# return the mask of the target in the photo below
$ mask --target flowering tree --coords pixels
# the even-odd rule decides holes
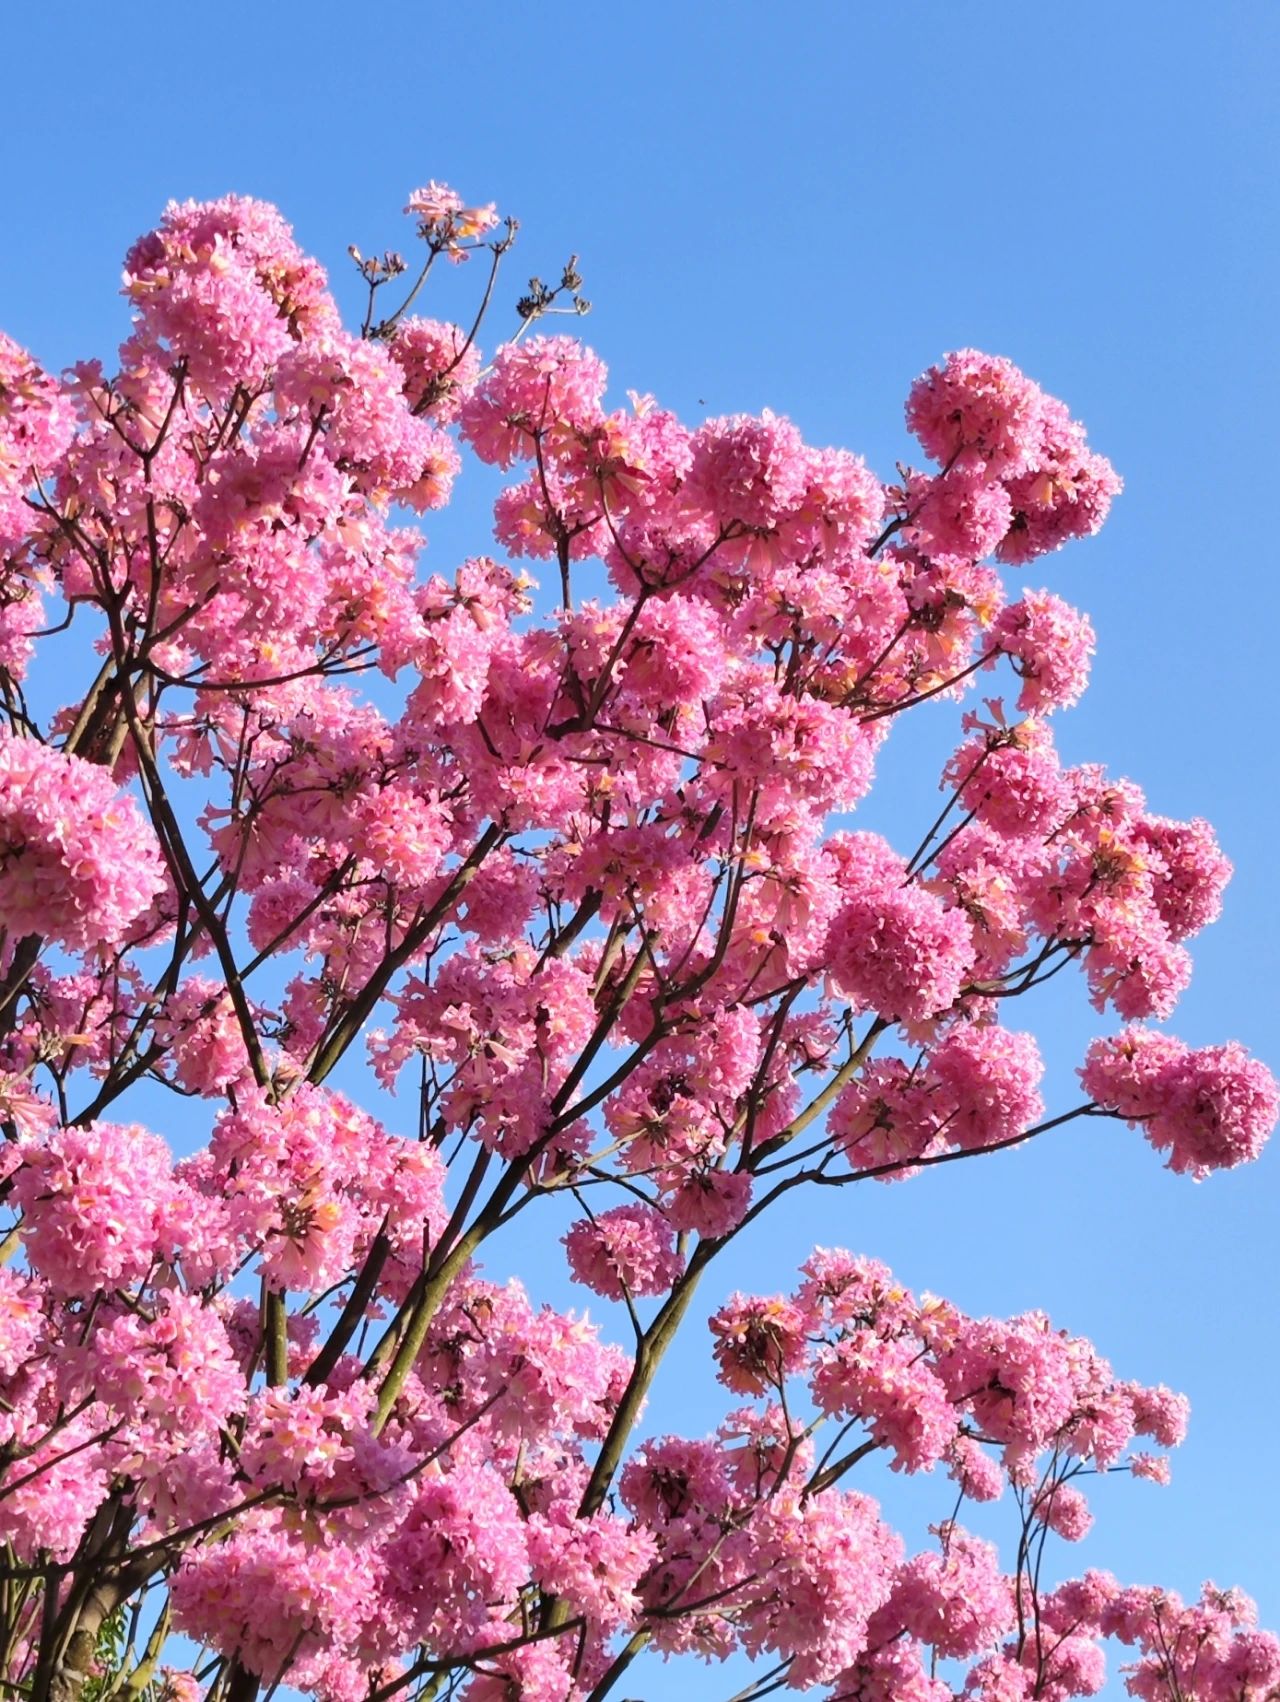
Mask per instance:
[[[1055,1702],[1100,1688],[1105,1638],[1119,1639],[1135,1696],[1237,1702],[1280,1694],[1280,1642],[1255,1630],[1246,1598],[1211,1588],[1194,1604],[1096,1572],[1050,1587],[1045,1544],[1084,1534],[1089,1474],[1122,1470],[1162,1482],[1187,1416],[1181,1396],[1131,1382],[1042,1314],[980,1319],[911,1293],[870,1258],[818,1248],[782,1294],[733,1297],[710,1321],[729,1412],[712,1437],[641,1436],[644,1399],[716,1256],[790,1191],[894,1180],[1027,1141],[1074,1117],[1120,1118],[1193,1178],[1255,1157],[1278,1112],[1274,1081],[1234,1043],[1194,1050],[1160,1030],[1190,972],[1185,940],[1216,915],[1229,868],[1207,825],[1152,815],[1134,783],[1058,762],[1049,718],[1081,695],[1093,641],[1088,620],[1045,589],[1008,599],[993,559],[1017,569],[1100,526],[1120,482],[1064,407],[1003,359],[960,351],[914,383],[906,416],[931,466],[884,485],[850,452],[814,449],[772,414],[685,425],[646,397],[608,412],[603,363],[571,338],[531,334],[544,314],[581,306],[575,269],[521,301],[519,333],[485,361],[475,337],[515,227],[433,183],[410,198],[422,264],[352,255],[369,292],[361,334],[344,330],[322,274],[271,207],[241,199],[172,206],[125,262],[134,323],[112,374],[88,361],[57,382],[0,338],[0,943],[0,1234],[0,1664],[6,1692],[40,1702],[247,1701],[283,1683],[335,1701],[602,1702],[640,1652],[755,1657],[746,1699],[786,1686],[861,1702]],[[995,670],[1009,696],[965,717],[938,816],[912,851],[830,823],[864,797],[893,718]],[[512,476],[494,511],[500,549],[550,564],[556,607],[534,611],[529,577],[484,554],[424,581],[408,516],[447,502],[461,443]],[[1089,1048],[1075,1109],[1045,1120],[1037,1046],[1008,1008],[1073,961],[1125,1028]],[[485,1240],[562,1195],[577,1203],[564,1254],[627,1345],[483,1275]],[[939,1480],[937,1543],[910,1555],[862,1484],[875,1462]],[[474,325],[411,317],[432,267],[478,255],[487,267]],[[101,663],[42,720],[23,680],[73,622]],[[398,1134],[328,1084],[357,1051],[413,1116]],[[186,1156],[128,1117],[130,1096],[162,1089],[208,1107],[174,1107]],[[1008,1491],[1009,1553],[965,1531],[963,1512]]]

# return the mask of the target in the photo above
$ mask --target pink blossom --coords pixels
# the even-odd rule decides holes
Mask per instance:
[[[32,1564],[43,1551],[62,1561],[71,1558],[105,1496],[112,1474],[97,1443],[104,1427],[95,1424],[93,1414],[81,1414],[71,1418],[53,1434],[32,1437],[21,1458],[8,1464],[0,1476],[0,1539],[11,1545],[21,1561]]]
[[[1069,784],[1061,769],[1045,728],[1036,722],[1025,722],[1009,733],[971,739],[954,754],[943,773],[945,781],[957,789],[962,807],[998,834],[1011,838],[1026,835],[1046,836],[1069,816],[1072,801]]]
[[[1280,1090],[1270,1072],[1235,1042],[1193,1051],[1171,1037],[1132,1027],[1115,1039],[1094,1041],[1081,1074],[1086,1087],[1104,1107],[1132,1124],[1141,1122],[1152,1146],[1169,1153],[1168,1168],[1200,1179],[1215,1170],[1255,1160],[1280,1116]]]
[[[1012,524],[997,552],[1001,560],[1018,566],[1060,546],[1070,538],[1094,535],[1104,523],[1112,501],[1122,488],[1122,482],[1107,459],[1087,448],[1084,431],[1060,403],[1047,398],[1042,439],[1034,467],[1011,479],[1007,487],[1014,512]]]
[[[301,254],[278,211],[266,204],[231,195],[213,203],[170,203],[160,228],[137,241],[125,261],[125,293],[136,306],[141,341],[161,340],[172,358],[184,361],[190,383],[214,401],[222,401],[237,382],[259,385],[294,342],[290,325],[324,327],[337,321],[320,268]]]
[[[690,1172],[664,1206],[668,1220],[677,1231],[695,1233],[709,1240],[717,1240],[727,1235],[740,1224],[749,1206],[752,1190],[752,1179],[748,1173],[701,1167]]]
[[[434,320],[407,317],[398,324],[388,347],[391,355],[403,372],[404,390],[414,410],[444,425],[457,420],[463,404],[475,388],[481,365],[480,352],[458,326]]]
[[[1186,1396],[1161,1385],[1149,1387],[1134,1384],[1131,1393],[1134,1405],[1135,1427],[1140,1434],[1150,1436],[1164,1447],[1177,1447],[1185,1440],[1190,1412],[1190,1404]]]
[[[997,1500],[1002,1493],[1004,1486],[1004,1474],[998,1463],[989,1456],[974,1439],[959,1435],[947,1449],[948,1473],[959,1485],[966,1496],[978,1502]]]
[[[759,417],[735,416],[710,421],[693,436],[691,480],[721,525],[735,524],[759,530],[769,530],[796,508],[805,490],[807,472],[800,433],[791,422],[766,411]]]
[[[893,1469],[914,1472],[931,1469],[955,1438],[958,1418],[945,1386],[928,1366],[921,1363],[917,1346],[908,1338],[888,1342],[869,1330],[858,1330],[821,1355],[812,1380],[815,1403],[826,1412],[865,1420],[872,1440],[891,1450]]]
[[[1237,1042],[1195,1050],[1171,1068],[1165,1080],[1160,1106],[1146,1123],[1145,1135],[1157,1149],[1169,1151],[1168,1168],[1200,1178],[1216,1169],[1228,1168],[1257,1159],[1280,1114],[1280,1088],[1264,1064],[1249,1057]]]
[[[1004,485],[958,468],[933,478],[915,475],[907,483],[906,502],[912,518],[902,535],[933,561],[944,565],[953,562],[972,562],[991,554],[1007,533],[1012,517],[1012,507]]]
[[[915,885],[886,886],[849,899],[833,923],[830,956],[832,978],[841,992],[860,1008],[876,1011],[889,1021],[919,1021],[947,1010],[956,1000],[973,955],[971,928],[961,910],[948,910],[935,896]]]
[[[17,542],[26,533],[29,516],[23,500],[39,477],[46,480],[71,439],[75,423],[70,401],[56,384],[13,339],[0,332],[0,537],[8,546]]]
[[[1189,1050],[1182,1041],[1158,1031],[1133,1025],[1114,1037],[1095,1040],[1090,1046],[1080,1076],[1086,1091],[1101,1105],[1133,1122],[1153,1113],[1159,1103],[1166,1077],[1173,1067],[1181,1064]]]
[[[975,1655],[1012,1627],[1015,1617],[1013,1592],[993,1546],[951,1524],[941,1529],[941,1553],[927,1552],[914,1556],[899,1569],[890,1600],[883,1611],[885,1618],[896,1621],[912,1636],[934,1647],[940,1656],[963,1658]]]
[[[1051,1484],[1035,1504],[1035,1513],[1050,1530],[1067,1541],[1074,1542],[1082,1540],[1093,1526],[1093,1517],[1084,1494],[1074,1485],[1059,1482]]]
[[[0,1267],[0,1377],[10,1378],[32,1359],[43,1328],[43,1291],[39,1282],[7,1267]]]
[[[247,1669],[270,1683],[287,1670],[302,1684],[331,1648],[359,1645],[361,1621],[372,1607],[370,1583],[353,1564],[354,1557],[347,1549],[314,1545],[268,1525],[243,1526],[225,1542],[200,1545],[188,1552],[171,1585],[176,1627],[228,1654],[236,1653]]]
[[[590,430],[601,417],[607,369],[594,353],[570,338],[534,336],[519,344],[499,347],[488,372],[460,410],[463,434],[481,460],[507,468],[515,460],[533,457],[535,439],[547,434]]]
[[[189,1091],[208,1096],[220,1095],[229,1083],[249,1073],[249,1057],[235,1008],[225,985],[203,977],[189,977],[169,996],[155,1024],[155,1037],[172,1056],[176,1079]]]
[[[579,1220],[563,1238],[574,1277],[597,1293],[614,1300],[660,1294],[668,1291],[682,1270],[683,1261],[676,1251],[674,1232],[658,1211],[638,1203],[618,1206],[594,1218]]]
[[[460,195],[450,187],[434,180],[411,192],[404,211],[418,218],[422,235],[449,254],[452,259],[465,258],[458,239],[483,235],[497,224],[498,218],[493,204],[472,207],[464,205]]]
[[[805,450],[805,490],[798,506],[781,524],[785,558],[792,561],[817,551],[834,558],[857,550],[873,536],[883,517],[885,500],[882,486],[860,457],[842,449]]]
[[[159,1460],[206,1437],[216,1438],[220,1427],[243,1408],[247,1392],[223,1325],[215,1310],[195,1297],[169,1291],[158,1305],[153,1318],[124,1312],[95,1330],[87,1346],[88,1386],[128,1424],[126,1454],[140,1455],[132,1470],[154,1470]]]
[[[566,1600],[573,1611],[580,1613],[606,1631],[634,1623],[640,1607],[637,1587],[657,1554],[657,1543],[650,1533],[630,1527],[624,1520],[600,1512],[580,1521],[561,1502],[548,1517],[535,1516],[530,1520],[528,1538],[531,1565],[542,1586]]]
[[[1041,714],[1077,703],[1087,684],[1096,637],[1088,616],[1074,610],[1050,591],[1025,592],[1020,601],[1006,606],[996,621],[992,636],[1012,661],[1022,681],[1017,707],[1024,713]]]
[[[528,1575],[528,1537],[515,1499],[493,1467],[459,1467],[423,1482],[406,1518],[386,1552],[389,1583],[399,1606],[407,1613],[420,1638],[429,1635],[466,1639],[488,1624],[492,1605],[512,1599]]]
[[[1134,1477],[1148,1480],[1166,1486],[1171,1482],[1171,1469],[1168,1457],[1164,1455],[1155,1455],[1145,1452],[1136,1452],[1130,1456],[1129,1465]]]
[[[1137,841],[1151,853],[1155,867],[1154,902],[1173,939],[1182,941],[1217,919],[1221,911],[1222,893],[1232,874],[1232,865],[1220,850],[1210,824],[1198,818],[1187,824],[1152,816],[1142,818],[1135,826]]]
[[[716,1344],[715,1353],[721,1382],[736,1392],[755,1394],[779,1385],[784,1378],[804,1366],[806,1355],[804,1320],[796,1308],[781,1297],[749,1298],[737,1293],[712,1317],[710,1325]]]
[[[961,1023],[952,1028],[934,1051],[930,1062],[932,1075],[939,1082],[946,1106],[939,1109],[947,1141],[969,1150],[1009,1140],[1032,1127],[1043,1116],[1044,1106],[1038,1088],[1044,1067],[1033,1035],[1007,1031],[997,1026]]]
[[[39,934],[74,949],[118,942],[162,888],[163,872],[155,837],[132,798],[118,791],[106,770],[37,742],[0,733],[0,845],[4,866],[0,878],[0,921],[16,935]]]
[[[164,1142],[141,1127],[94,1123],[84,1128],[62,1128],[22,1148],[22,1162],[13,1179],[13,1199],[23,1211],[22,1235],[33,1266],[60,1294],[89,1298],[101,1286],[129,1285],[146,1276],[158,1251],[166,1209],[174,1193],[171,1156]]]
[[[911,1069],[902,1059],[888,1058],[872,1059],[840,1095],[832,1109],[829,1127],[854,1169],[875,1171],[889,1166],[882,1180],[904,1179],[915,1173],[912,1161],[925,1155],[938,1142],[944,1110],[926,1073]]]
[[[913,384],[906,408],[907,423],[930,456],[940,463],[981,472],[993,478],[1015,476],[1034,464],[1043,446],[1044,393],[1009,361],[967,349],[949,354],[941,367],[932,367]]]
[[[877,1649],[864,1651],[855,1666],[842,1673],[836,1681],[835,1694],[852,1702],[953,1702],[954,1694],[947,1682],[928,1676],[920,1648],[909,1642],[896,1640]]]

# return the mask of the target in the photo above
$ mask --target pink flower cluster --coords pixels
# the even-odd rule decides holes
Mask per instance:
[[[1174,1593],[1147,1587],[1121,1587],[1109,1573],[1091,1570],[1035,1597],[1035,1636],[1013,1639],[971,1668],[962,1696],[969,1702],[1025,1702],[1041,1697],[1057,1702],[1098,1693],[1107,1675],[1100,1639],[1112,1639],[1135,1650],[1137,1658],[1124,1666],[1126,1692],[1144,1702],[1266,1702],[1280,1677],[1280,1639],[1256,1629],[1255,1604],[1241,1592],[1205,1584],[1199,1601],[1187,1605]]]
[[[653,1208],[639,1204],[627,1204],[575,1224],[564,1238],[573,1277],[600,1295],[616,1300],[629,1296],[649,1296],[666,1292],[681,1272],[684,1262],[676,1252],[674,1231]]]
[[[71,439],[75,423],[71,405],[56,382],[42,371],[27,352],[0,331],[0,538],[8,554],[28,532],[29,513],[23,501],[37,480],[48,478]]]
[[[1084,431],[1063,406],[1006,360],[969,349],[949,354],[941,366],[931,367],[913,386],[907,402],[907,422],[926,452],[944,468],[923,500],[926,517],[933,506],[944,511],[943,540],[971,558],[991,552],[1016,566],[1057,548],[1069,539],[1098,531],[1121,484],[1108,460],[1088,448]],[[937,534],[938,520],[924,523]]]
[[[957,999],[974,956],[970,926],[961,907],[947,908],[939,897],[908,878],[905,864],[872,835],[861,835],[856,862],[851,860],[841,874],[850,894],[832,924],[831,973],[837,989],[858,1008],[875,1012],[892,1022],[922,1021],[949,1009]]]
[[[1231,1168],[1256,1158],[1280,1116],[1280,1087],[1264,1064],[1250,1057],[1237,1042],[1195,1049],[1157,1031],[1132,1026],[1116,1037],[1094,1041],[1080,1073],[1086,1090],[1101,1107],[1137,1126],[1156,1149],[1168,1152],[1168,1168],[1200,1179],[1217,1169]]]
[[[154,834],[132,798],[120,792],[104,769],[32,740],[0,733],[0,923],[14,935],[39,934],[74,950],[117,943],[143,914],[163,885],[162,867]]]
[[[984,1022],[953,1026],[915,1068],[889,1055],[870,1064],[842,1092],[831,1112],[831,1130],[853,1169],[894,1180],[911,1174],[916,1160],[956,1149],[970,1152],[1016,1140],[1037,1124],[1045,1109],[1038,1087],[1044,1070],[1034,1037]]]
[[[497,225],[498,219],[493,203],[482,206],[466,206],[458,193],[449,186],[433,181],[411,193],[405,211],[419,220],[420,234],[436,249],[444,252],[455,262],[466,258],[465,240],[482,236]]]
[[[147,1277],[162,1246],[164,1231],[175,1193],[171,1158],[165,1142],[141,1127],[95,1123],[86,1128],[62,1128],[23,1146],[11,1183],[13,1201],[23,1213],[22,1235],[33,1268],[60,1293],[90,1297],[98,1287],[129,1286]]]
[[[1025,592],[1021,601],[1005,606],[994,624],[992,636],[1002,652],[1010,658],[1022,683],[1016,707],[1025,713],[1040,714],[1077,703],[1087,684],[1096,639],[1089,619],[1049,591]]]
[[[416,1247],[439,1232],[447,1218],[443,1195],[444,1166],[434,1148],[392,1136],[341,1096],[303,1084],[274,1104],[251,1088],[241,1088],[235,1108],[219,1115],[207,1154],[186,1163],[186,1173],[204,1196],[225,1208],[229,1231],[238,1244],[259,1250],[263,1275],[272,1286],[319,1292],[339,1281],[362,1259],[380,1228],[394,1244]]]
[[[1046,722],[1034,719],[1010,724],[996,701],[989,718],[967,717],[970,736],[948,763],[944,779],[966,814],[938,849],[928,887],[966,912],[973,926],[975,985],[1000,990],[1009,980],[1009,966],[1037,935],[1043,943],[1032,965],[1035,970],[1067,957],[1080,957],[1097,1009],[1110,1004],[1126,1019],[1168,1015],[1191,974],[1185,940],[1217,915],[1231,868],[1204,822],[1176,823],[1148,813],[1142,793],[1131,782],[1110,782],[1098,766],[1062,767]]]

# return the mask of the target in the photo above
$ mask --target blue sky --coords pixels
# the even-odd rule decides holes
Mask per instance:
[[[343,279],[346,247],[408,244],[399,212],[409,188],[434,176],[522,220],[490,342],[531,270],[549,275],[578,251],[594,310],[582,331],[611,363],[617,395],[637,387],[689,416],[770,407],[793,416],[811,440],[859,449],[884,476],[910,451],[900,412],[910,379],[947,349],[972,344],[1008,355],[1070,404],[1128,481],[1103,537],[1036,564],[1029,577],[1090,609],[1100,638],[1092,689],[1057,730],[1068,759],[1098,759],[1143,783],[1155,810],[1211,818],[1238,867],[1223,920],[1196,944],[1196,979],[1170,1027],[1195,1044],[1237,1036],[1280,1067],[1275,972],[1280,936],[1275,847],[1280,770],[1272,689],[1276,594],[1270,544],[1280,371],[1274,327],[1280,10],[1272,4],[1081,0],[1073,8],[934,0],[579,6],[287,3],[212,7],[72,4],[22,8],[7,19],[6,165],[0,181],[0,323],[53,367],[92,353],[108,357],[127,320],[116,292],[123,250],[171,198],[247,192],[279,202],[306,245]],[[1117,1125],[1071,1126],[1033,1150],[942,1170],[909,1185],[812,1199],[725,1260],[707,1292],[784,1284],[813,1241],[855,1246],[975,1312],[1039,1307],[1098,1342],[1122,1374],[1166,1381],[1192,1394],[1194,1423],[1171,1489],[1108,1484],[1095,1534],[1072,1558],[1194,1593],[1205,1576],[1255,1593],[1265,1621],[1280,1626],[1276,1239],[1280,1149],[1251,1169],[1195,1186],[1165,1174],[1142,1140]],[[905,842],[933,804],[937,770],[957,736],[956,710],[942,708],[894,734],[863,820]],[[1071,1072],[1100,1022],[1064,977],[1024,1020],[1041,1034],[1056,1107],[1072,1103]],[[652,1423],[701,1431],[722,1411],[697,1330],[653,1398]],[[440,570],[488,544],[489,518],[464,483],[426,558]],[[865,1480],[918,1541],[943,1508],[942,1485],[903,1486],[882,1476]],[[560,1249],[543,1237],[504,1250],[537,1292],[563,1297]],[[661,1676],[653,1694],[713,1699],[729,1688],[700,1669]]]

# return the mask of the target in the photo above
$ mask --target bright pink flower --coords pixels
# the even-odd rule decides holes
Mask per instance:
[[[1256,1159],[1280,1116],[1280,1089],[1269,1071],[1235,1042],[1193,1051],[1171,1037],[1132,1027],[1114,1039],[1093,1042],[1080,1075],[1086,1088],[1101,1105],[1132,1124],[1141,1122],[1152,1146],[1169,1153],[1168,1168],[1201,1179],[1215,1169],[1228,1168]]]
[[[938,898],[916,885],[903,885],[883,885],[849,899],[832,924],[830,955],[831,975],[841,993],[860,1008],[875,1011],[890,1021],[920,1021],[948,1010],[957,998],[973,957],[972,932],[963,911],[946,909]]]
[[[1093,1526],[1093,1517],[1084,1494],[1074,1485],[1058,1482],[1050,1485],[1034,1504],[1035,1515],[1051,1530],[1066,1541],[1074,1542],[1082,1540]]]
[[[1192,1051],[1170,1070],[1163,1084],[1160,1106],[1146,1122],[1146,1136],[1157,1149],[1169,1151],[1169,1168],[1200,1178],[1215,1169],[1230,1168],[1256,1159],[1280,1116],[1280,1088],[1264,1064],[1249,1057],[1237,1042]]]
[[[889,1592],[893,1567],[901,1553],[900,1540],[879,1521],[874,1501],[855,1492],[836,1492],[794,1505],[782,1497],[768,1508],[755,1528],[756,1565],[774,1586],[761,1591],[744,1613],[743,1646],[752,1655],[767,1651],[795,1658],[791,1673],[798,1687],[832,1680],[866,1647],[869,1621]]]
[[[938,1371],[954,1401],[969,1408],[984,1436],[998,1442],[1039,1450],[1071,1420],[1077,1396],[1073,1383],[1073,1353],[1067,1337],[1052,1331],[1044,1315],[1029,1314],[1006,1321],[967,1319],[960,1324],[952,1346],[938,1358]]]
[[[781,524],[785,560],[799,560],[820,552],[834,558],[858,553],[880,526],[885,506],[884,487],[858,456],[841,449],[805,449],[805,490],[798,506]]]
[[[1155,875],[1154,902],[1173,939],[1183,940],[1219,918],[1223,891],[1232,874],[1232,865],[1219,848],[1211,826],[1200,818],[1185,824],[1155,816],[1143,818],[1135,824],[1136,840],[1152,854]]]
[[[433,181],[411,192],[404,211],[418,218],[421,235],[455,260],[467,258],[459,240],[481,236],[496,226],[499,220],[493,203],[473,207],[464,205],[459,194],[449,186]]]
[[[1034,1126],[1043,1115],[1044,1107],[1038,1088],[1044,1067],[1033,1035],[1016,1033],[991,1025],[961,1023],[951,1029],[930,1057],[930,1074],[939,1083],[944,1104],[938,1108],[946,1141],[969,1151],[1010,1139]]]
[[[1136,1452],[1129,1457],[1130,1470],[1135,1477],[1155,1482],[1166,1487],[1171,1482],[1171,1472],[1170,1463],[1167,1456],[1150,1454],[1145,1452]]]
[[[1030,834],[1045,837],[1067,820],[1072,804],[1071,790],[1043,724],[1028,720],[1009,732],[971,739],[954,754],[944,771],[944,781],[958,790],[961,805],[980,822],[1008,839]]]
[[[664,1207],[668,1220],[677,1231],[695,1233],[709,1240],[716,1240],[730,1233],[741,1222],[749,1207],[752,1190],[752,1179],[749,1173],[710,1168],[701,1168],[690,1171]]]
[[[38,479],[48,480],[56,463],[71,439],[75,423],[71,404],[55,380],[42,371],[25,350],[0,331],[0,539],[8,547],[15,545],[27,532],[31,517],[24,500]]]
[[[660,1294],[669,1290],[683,1268],[683,1260],[676,1251],[674,1231],[659,1212],[637,1202],[616,1207],[594,1218],[579,1220],[563,1238],[574,1277],[597,1293],[614,1300]]]
[[[864,1651],[855,1666],[840,1675],[835,1684],[835,1694],[852,1702],[953,1702],[954,1692],[944,1680],[930,1677],[925,1665],[922,1651],[917,1645],[901,1640],[895,1640],[877,1649]]]
[[[913,474],[906,486],[906,504],[912,518],[902,535],[932,561],[944,565],[977,561],[991,554],[1006,534],[1012,519],[1012,507],[1004,486],[981,475],[958,468],[934,478]]]
[[[1134,1385],[1130,1391],[1134,1403],[1135,1427],[1140,1434],[1151,1436],[1164,1447],[1178,1447],[1185,1439],[1190,1411],[1190,1404],[1186,1396],[1175,1392],[1162,1385],[1151,1387]]]
[[[235,1361],[225,1327],[214,1309],[193,1296],[169,1290],[158,1303],[153,1317],[123,1312],[95,1330],[86,1346],[87,1385],[126,1425],[125,1437],[112,1440],[112,1454],[135,1473],[155,1471],[163,1459],[206,1438],[216,1441],[221,1428],[243,1410],[247,1394],[243,1375]]]
[[[782,1297],[756,1298],[735,1294],[712,1318],[709,1325],[716,1340],[715,1354],[722,1383],[735,1392],[757,1394],[778,1386],[788,1375],[801,1369],[806,1361],[805,1323],[799,1311]]]
[[[405,393],[413,409],[442,425],[456,421],[463,404],[475,388],[481,365],[480,352],[458,325],[409,317],[398,324],[388,350],[403,372]]]
[[[59,1560],[71,1558],[106,1494],[113,1475],[98,1444],[105,1427],[95,1423],[95,1414],[83,1413],[69,1419],[56,1432],[41,1437],[44,1426],[28,1441],[22,1457],[9,1463],[0,1475],[0,1540],[11,1545],[20,1561],[31,1565],[43,1551]]]
[[[898,1622],[910,1635],[933,1647],[941,1657],[966,1658],[991,1645],[1015,1623],[1014,1595],[994,1547],[950,1523],[941,1529],[941,1553],[925,1552],[914,1556],[899,1569],[890,1600],[883,1611],[884,1619]]]
[[[1090,1046],[1080,1074],[1083,1085],[1097,1103],[1132,1122],[1152,1114],[1158,1107],[1168,1073],[1186,1058],[1189,1048],[1172,1036],[1138,1026],[1129,1027],[1117,1036],[1095,1040]]]
[[[385,1553],[389,1584],[399,1607],[408,1613],[419,1637],[467,1638],[488,1623],[492,1607],[513,1599],[529,1574],[528,1536],[515,1498],[492,1466],[459,1467],[423,1482],[406,1519]]]
[[[224,400],[238,382],[251,389],[264,381],[277,361],[292,347],[297,330],[334,326],[337,320],[320,266],[302,255],[275,207],[230,195],[214,203],[169,203],[161,227],[136,242],[125,261],[125,293],[137,308],[139,340],[162,343],[170,361],[183,360],[189,383],[216,403]]]
[[[188,1551],[171,1585],[175,1626],[227,1654],[236,1654],[248,1670],[270,1684],[288,1670],[296,1683],[304,1684],[323,1667],[323,1658],[333,1650],[361,1646],[363,1622],[372,1615],[374,1595],[372,1584],[352,1552],[340,1546],[320,1546],[265,1524],[248,1523],[223,1542],[201,1544]]]
[[[156,1039],[169,1051],[177,1081],[190,1092],[212,1097],[221,1094],[228,1084],[249,1073],[250,1065],[243,1033],[230,995],[224,984],[194,975],[182,983],[165,1001],[162,1014],[157,1017],[154,1030]]]
[[[1010,529],[996,553],[1001,561],[1019,566],[1060,547],[1067,539],[1094,535],[1105,521],[1113,499],[1124,487],[1109,460],[1087,448],[1084,429],[1071,419],[1062,404],[1049,400],[1046,411],[1044,437],[1033,468],[1012,479],[1007,486],[1014,513]]]
[[[909,1338],[887,1341],[870,1330],[857,1330],[820,1355],[813,1379],[814,1402],[825,1412],[865,1420],[872,1440],[892,1451],[892,1469],[913,1472],[931,1469],[955,1439],[958,1417],[944,1384],[921,1359],[917,1344]]]
[[[801,435],[793,423],[766,410],[759,418],[739,415],[710,421],[695,434],[692,443],[693,461],[689,478],[721,526],[736,525],[762,531],[772,528],[796,509],[805,490],[808,474]]]
[[[5,731],[0,737],[0,922],[16,936],[38,934],[76,950],[119,941],[162,888],[164,876],[155,837],[132,798],[118,790],[106,769]]]
[[[252,1090],[241,1090],[235,1111],[224,1111],[217,1120],[201,1185],[224,1195],[236,1234],[260,1252],[262,1269],[274,1286],[318,1292],[338,1281],[367,1247],[384,1220],[396,1242],[416,1243],[438,1231],[447,1217],[442,1194],[443,1165],[434,1151],[393,1138],[341,1096],[302,1084],[276,1104]]]
[[[1087,684],[1096,637],[1089,618],[1047,591],[1027,592],[1019,602],[1005,606],[994,625],[993,638],[1010,658],[1022,681],[1017,707],[1024,713],[1041,714],[1077,703]]]
[[[60,1294],[89,1299],[99,1287],[129,1286],[148,1275],[161,1243],[166,1212],[175,1192],[170,1152],[164,1142],[141,1127],[96,1123],[55,1130],[41,1141],[25,1144],[13,1183],[13,1199],[23,1212],[22,1235],[33,1267]]]
[[[488,373],[464,403],[460,414],[463,434],[481,460],[507,468],[517,459],[532,459],[535,441],[547,435],[555,442],[561,434],[590,430],[601,418],[607,369],[594,353],[569,337],[532,336],[518,345],[504,345],[497,350]]]
[[[1002,1656],[989,1656],[977,1663],[970,1671],[963,1694],[966,1702],[1027,1702],[1034,1696],[1035,1674]]]
[[[32,1359],[43,1328],[43,1288],[38,1280],[25,1276],[9,1267],[0,1267],[0,1377],[10,1378]]]
[[[876,1170],[889,1165],[882,1179],[890,1181],[916,1174],[911,1161],[925,1155],[937,1142],[944,1110],[926,1072],[912,1069],[900,1058],[872,1059],[844,1090],[832,1108],[829,1127],[854,1170]]]
[[[1003,1492],[1005,1477],[1000,1465],[988,1455],[974,1439],[959,1435],[947,1449],[948,1473],[970,1499],[981,1502],[997,1500]]]
[[[932,367],[913,384],[906,408],[907,424],[932,458],[942,464],[979,471],[992,478],[1015,476],[1034,464],[1042,450],[1045,394],[1009,361],[967,349],[949,354],[941,367]]]
[[[531,1565],[542,1587],[565,1599],[572,1610],[583,1615],[606,1633],[634,1623],[640,1606],[636,1588],[656,1556],[658,1546],[652,1535],[602,1511],[580,1521],[562,1502],[546,1517],[535,1516],[529,1521],[528,1540]]]

